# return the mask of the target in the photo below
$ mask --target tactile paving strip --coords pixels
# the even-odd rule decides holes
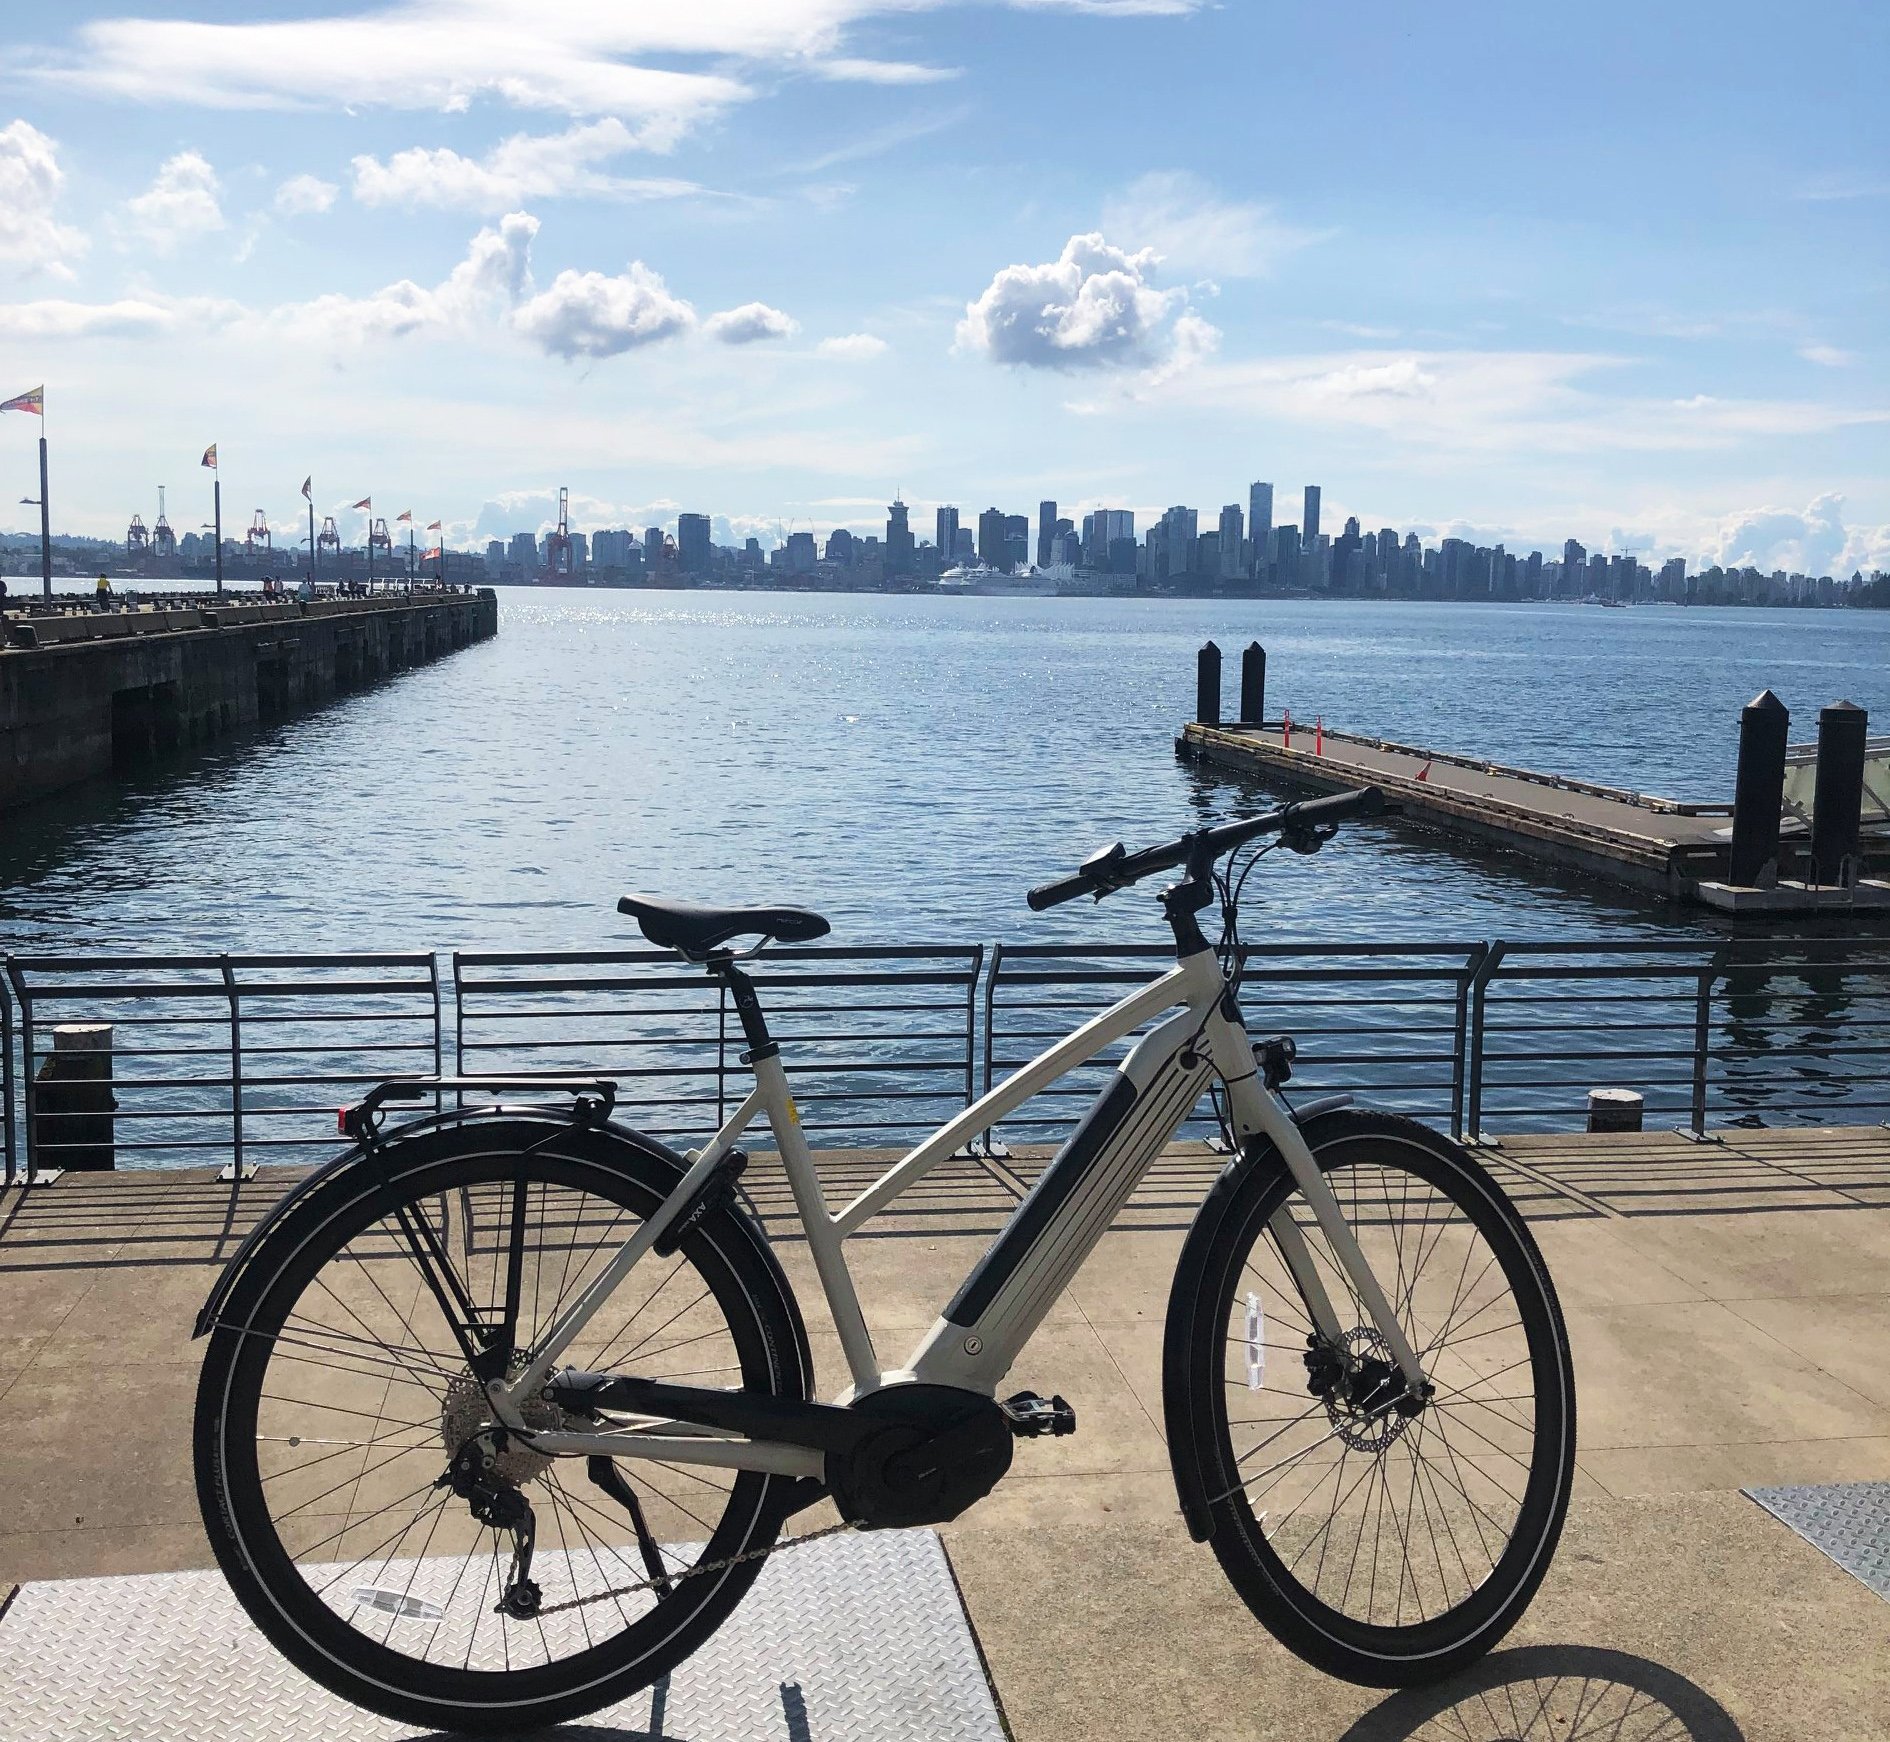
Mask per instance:
[[[1743,1491],[1811,1544],[1885,1598],[1890,1600],[1890,1482],[1747,1488]]]
[[[774,1557],[729,1621],[699,1652],[654,1688],[583,1720],[579,1734],[591,1739],[693,1738],[698,1742],[881,1742],[1003,1742],[1003,1730],[941,1542],[931,1530],[844,1535]],[[341,1702],[289,1666],[254,1628],[215,1571],[28,1583],[0,1621],[0,1737],[43,1742],[259,1742],[390,1742],[429,1734]]]

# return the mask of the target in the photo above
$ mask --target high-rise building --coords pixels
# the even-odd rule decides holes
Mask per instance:
[[[1007,566],[1006,545],[1006,517],[1001,509],[992,506],[979,515],[977,535],[978,557],[987,567],[998,568]]]
[[[897,575],[910,574],[914,566],[915,541],[909,527],[907,505],[897,498],[888,508],[886,539],[886,561],[888,573]]]
[[[1058,517],[1057,502],[1048,499],[1040,501],[1036,561],[1038,567],[1048,567],[1053,559],[1052,543],[1055,537]]]
[[[1251,570],[1258,577],[1270,562],[1273,524],[1273,484],[1266,482],[1255,482],[1250,484],[1247,533],[1251,551]]]
[[[495,539],[489,541],[486,548],[486,560],[489,565],[495,568],[503,564],[506,558],[506,547],[503,541]]]
[[[825,549],[825,558],[828,563],[840,566],[851,566],[857,559],[856,541],[850,530],[844,527],[835,529],[829,536]]]
[[[817,562],[816,539],[811,531],[793,531],[788,536],[782,566],[791,574],[802,575],[811,573]]]
[[[529,571],[534,571],[539,567],[538,542],[536,535],[528,531],[512,535],[507,551],[507,560]]]
[[[671,549],[662,527],[651,526],[645,529],[643,540],[644,559],[647,568],[653,569],[664,562]]]
[[[959,512],[955,506],[941,506],[936,510],[935,523],[935,543],[944,560],[949,562],[955,550],[959,525]]]
[[[711,521],[707,515],[685,513],[678,516],[677,548],[678,562],[683,572],[691,574],[707,574],[712,567],[711,548]]]
[[[1238,503],[1225,505],[1220,512],[1218,528],[1219,537],[1217,573],[1221,579],[1237,579],[1246,571],[1242,560],[1243,534],[1243,514]]]
[[[1309,549],[1316,545],[1320,531],[1321,488],[1316,485],[1306,485],[1304,491],[1304,503],[1301,532],[1302,544]]]
[[[949,558],[953,563],[968,563],[976,559],[976,547],[974,534],[971,528],[960,526],[955,532]]]
[[[600,530],[591,536],[592,562],[599,567],[622,568],[628,567],[631,536],[627,530]]]
[[[1024,515],[1005,516],[1004,565],[1014,569],[1028,564],[1031,559],[1031,543],[1028,517]]]

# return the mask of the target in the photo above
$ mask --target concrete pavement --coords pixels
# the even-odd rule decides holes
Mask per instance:
[[[1890,1131],[1731,1132],[1708,1146],[1661,1134],[1511,1139],[1487,1156],[1530,1218],[1563,1297],[1575,1353],[1581,1429],[1575,1502],[1557,1563],[1522,1628],[1478,1670],[1438,1692],[1389,1696],[1331,1681],[1277,1648],[1228,1588],[1209,1550],[1190,1544],[1177,1516],[1160,1427],[1160,1331],[1175,1254],[1219,1158],[1186,1144],[1164,1156],[1018,1364],[1013,1381],[1073,1401],[1081,1426],[1074,1438],[1025,1442],[1001,1487],[944,1535],[1007,1717],[1019,1742],[1056,1742],[1106,1733],[1219,1738],[1524,1737],[1883,1738],[1890,1736],[1890,1607],[1736,1491],[1739,1486],[1890,1478]],[[196,1174],[79,1176],[0,1199],[0,1381],[11,1429],[0,1448],[0,1582],[207,1565],[190,1470],[189,1419],[199,1350],[187,1332],[217,1267],[292,1175],[281,1170],[240,1188]],[[891,1359],[926,1328],[1042,1162],[1038,1151],[998,1164],[962,1161],[940,1170],[849,1248],[882,1354]],[[748,1181],[807,1310],[823,1387],[840,1383],[837,1353],[779,1178],[758,1158]],[[823,1161],[832,1197],[840,1201],[875,1172],[872,1157],[847,1153]],[[100,1421],[133,1425],[129,1438],[97,1433]]]

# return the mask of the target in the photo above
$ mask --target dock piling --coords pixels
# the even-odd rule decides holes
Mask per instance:
[[[1854,887],[1857,874],[1868,717],[1867,712],[1849,701],[1841,701],[1819,711],[1812,828],[1813,881],[1824,887]]]
[[[1741,710],[1728,882],[1740,888],[1771,888],[1777,883],[1782,800],[1790,715],[1782,701],[1768,687]]]
[[[1218,726],[1221,722],[1221,654],[1217,645],[1211,640],[1200,649],[1197,658],[1197,697],[1195,718],[1197,722],[1205,725]]]
[[[35,1084],[35,1114],[39,1129],[35,1147],[43,1170],[109,1171],[115,1168],[114,1031],[112,1025],[100,1023],[59,1024],[53,1031],[53,1052],[42,1062]]]
[[[1242,654],[1241,673],[1241,693],[1239,720],[1242,724],[1257,727],[1263,725],[1265,717],[1266,652],[1257,640],[1250,643]]]

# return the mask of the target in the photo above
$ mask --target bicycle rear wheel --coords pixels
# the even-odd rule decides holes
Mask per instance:
[[[1427,1402],[1404,1398],[1395,1363],[1281,1158],[1270,1147],[1228,1170],[1202,1209],[1178,1266],[1168,1321],[1165,1386],[1170,1446],[1184,1497],[1194,1495],[1225,1573],[1255,1614],[1289,1648],[1330,1673],[1372,1686],[1432,1681],[1489,1650],[1521,1615],[1548,1567],[1564,1518],[1574,1464],[1574,1394],[1566,1331],[1547,1271],[1524,1222],[1484,1170],[1459,1148],[1410,1120],[1344,1110],[1315,1118],[1305,1136],[1435,1392]],[[1342,1327],[1336,1347],[1321,1337],[1282,1249],[1282,1224],[1291,1221]]]
[[[716,1566],[775,1541],[791,1484],[782,1477],[629,1458],[602,1461],[601,1486],[584,1458],[555,1460],[513,1442],[497,1456],[496,1483],[532,1512],[537,1613],[506,1612],[517,1539],[440,1482],[456,1450],[491,1426],[483,1395],[426,1272],[423,1252],[483,1323],[502,1313],[515,1249],[519,1264],[516,1348],[525,1352],[633,1234],[678,1177],[671,1157],[621,1136],[503,1120],[473,1123],[391,1144],[375,1162],[343,1170],[295,1208],[258,1250],[213,1333],[198,1391],[196,1438],[199,1495],[213,1548],[234,1590],[260,1628],[298,1667],[346,1699],[401,1720],[453,1730],[530,1730],[610,1704],[648,1685],[701,1645],[751,1586],[761,1562]],[[801,1398],[808,1388],[799,1318],[778,1267],[753,1224],[725,1209],[709,1214],[669,1259],[649,1254],[591,1321],[560,1364]],[[594,1429],[541,1398],[521,1407],[530,1426]]]

